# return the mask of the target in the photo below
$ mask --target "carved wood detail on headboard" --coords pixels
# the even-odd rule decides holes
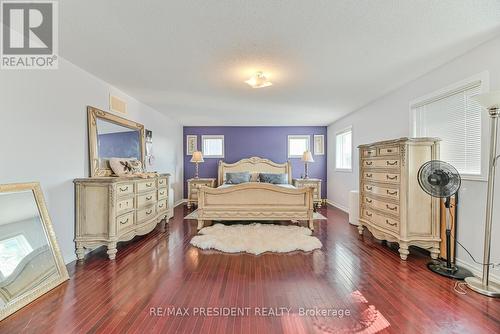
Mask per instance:
[[[219,186],[223,184],[225,180],[226,173],[231,172],[245,172],[247,171],[251,173],[286,173],[288,176],[288,184],[292,184],[291,165],[290,161],[280,164],[281,163],[276,163],[268,159],[257,157],[252,157],[250,158],[243,159],[233,163],[225,163],[223,160],[219,161],[218,172],[218,184]]]

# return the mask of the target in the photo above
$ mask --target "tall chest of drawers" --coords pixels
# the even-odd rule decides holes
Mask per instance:
[[[110,259],[114,259],[117,254],[117,242],[131,240],[134,236],[146,234],[153,230],[160,221],[170,217],[170,209],[168,204],[169,174],[162,174],[153,178],[105,177],[98,177],[78,179],[74,180],[76,197],[76,221],[75,232],[76,254],[79,261],[84,258],[85,248],[92,249],[103,245],[107,247],[107,253]]]
[[[429,250],[433,259],[437,258],[440,252],[439,199],[433,198],[427,194],[420,188],[417,177],[418,171],[422,164],[430,160],[435,160],[439,158],[439,140],[434,138],[401,138],[399,139],[373,143],[359,146],[359,152],[360,206],[359,233],[362,234],[365,227],[378,239],[398,243],[401,260],[406,260],[409,253],[408,246],[413,245]]]

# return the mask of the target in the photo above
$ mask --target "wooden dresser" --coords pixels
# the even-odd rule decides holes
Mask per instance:
[[[305,179],[301,178],[299,179],[293,179],[293,185],[298,188],[310,187],[313,188],[313,199],[314,203],[317,207],[321,207],[322,202],[321,193],[321,184],[322,180],[321,179],[309,178]]]
[[[418,171],[423,163],[439,158],[439,140],[434,138],[403,138],[399,139],[373,143],[359,146],[360,159],[359,163],[360,169],[359,177],[360,181],[360,206],[359,233],[362,234],[365,226],[377,239],[399,243],[399,251],[401,259],[406,260],[409,253],[408,246],[413,245],[430,250],[432,259],[437,258],[440,252],[439,199],[433,198],[427,194],[420,188],[417,178]]]
[[[169,174],[163,174],[153,178],[105,177],[82,178],[74,180],[76,195],[76,223],[75,232],[76,254],[79,261],[84,258],[86,248],[92,249],[103,245],[107,246],[107,254],[111,260],[115,259],[117,242],[131,240],[134,236],[148,233],[155,228],[158,223],[164,219],[170,217],[170,209],[168,205]]]

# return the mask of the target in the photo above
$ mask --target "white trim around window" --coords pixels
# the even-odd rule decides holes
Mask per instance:
[[[353,159],[352,130],[352,126],[349,126],[335,133],[335,156],[334,154],[335,162],[335,170],[339,172],[352,172]]]
[[[310,135],[288,135],[287,142],[287,152],[288,158],[302,158],[304,151],[310,151]],[[303,144],[299,150],[295,149],[291,146],[291,141],[299,141],[297,142],[303,141]],[[298,145],[292,145],[295,146],[300,146]],[[297,144],[301,144],[299,143],[294,143]],[[301,152],[298,151],[303,151]]]
[[[204,158],[224,158],[225,156],[225,148],[224,135],[202,135],[201,138],[201,145],[202,153]],[[220,150],[215,154],[209,150],[205,143],[206,140],[218,140],[222,141]]]
[[[489,72],[485,71],[437,91],[411,101],[409,105],[410,132],[413,137],[435,137],[442,138],[440,160],[456,160],[448,161],[458,169],[463,179],[477,181],[487,181],[489,139],[489,119],[487,113],[474,101],[469,97],[489,91]],[[440,125],[429,127],[428,118],[431,114]],[[465,138],[461,139],[455,130],[457,126],[465,131]],[[464,152],[460,152],[459,146],[449,143],[463,143],[466,148]],[[479,162],[471,165],[471,161],[477,160],[477,150],[479,150]],[[448,143],[444,142],[448,137]],[[453,150],[454,146],[458,149]],[[466,172],[470,170],[475,172]]]

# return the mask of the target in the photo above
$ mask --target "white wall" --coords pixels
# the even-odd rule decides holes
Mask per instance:
[[[337,131],[352,125],[354,153],[352,173],[335,172],[335,152],[328,155],[328,200],[342,207],[348,207],[348,191],[359,188],[358,164],[358,145],[386,139],[391,139],[410,135],[409,122],[409,102],[415,99],[477,74],[483,71],[489,71],[490,85],[490,90],[500,90],[500,37],[486,43],[443,66],[411,82],[384,97],[333,123],[328,129],[328,147],[335,149],[335,135]],[[486,182],[472,181],[464,181],[460,194],[461,205],[459,209],[459,217],[457,235],[460,242],[467,247],[478,261],[482,261],[486,190]],[[492,244],[492,261],[500,263],[500,186],[498,186],[495,204],[496,208],[494,222]],[[472,259],[459,247],[457,255],[457,259],[469,265],[473,264]],[[492,271],[497,280],[500,276],[500,271],[498,268]],[[474,268],[481,268],[476,264]]]
[[[49,211],[66,264],[75,259],[74,248],[74,195],[73,178],[89,177],[86,106],[90,105],[108,111],[108,99],[110,91],[128,101],[128,113],[125,117],[143,124],[153,132],[154,149],[156,160],[151,170],[171,173],[175,198],[180,201],[182,194],[182,126],[168,117],[134,99],[64,59],[60,59],[59,70],[0,71],[0,183],[9,183],[35,181],[40,182],[45,195]]]

